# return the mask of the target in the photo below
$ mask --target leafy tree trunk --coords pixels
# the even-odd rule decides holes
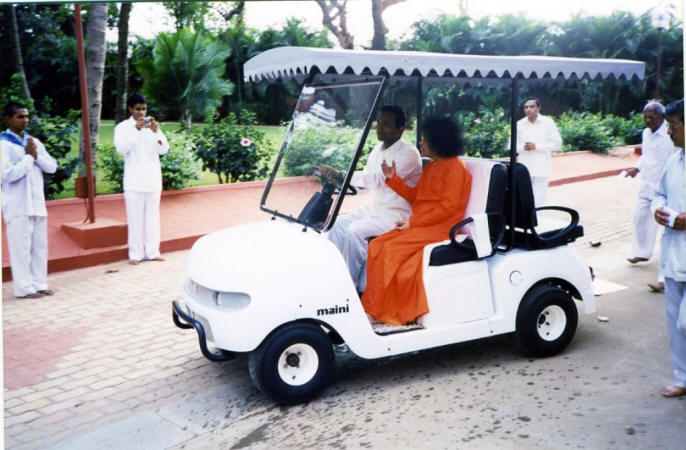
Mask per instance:
[[[118,24],[118,41],[117,60],[116,85],[115,124],[127,118],[127,109],[126,104],[128,85],[128,44],[129,18],[132,4],[127,2],[122,2],[120,8]]]
[[[90,6],[86,22],[86,31],[85,29],[87,43],[86,60],[86,73],[89,108],[90,139],[92,147],[98,142],[99,125],[102,102],[102,91],[106,53],[106,42],[105,35],[107,23],[107,3],[93,3]]]
[[[352,49],[354,46],[354,37],[347,31],[347,13],[346,8],[347,4],[347,0],[340,1],[336,0],[324,1],[326,0],[315,0],[322,10],[323,16],[322,23],[327,28],[337,37],[342,48],[347,49]],[[333,22],[338,18],[338,26]]]
[[[386,50],[386,39],[385,37],[388,31],[384,24],[382,15],[386,8],[398,3],[404,2],[406,0],[371,0],[372,8],[373,31],[374,31],[371,48],[373,50]]]
[[[21,82],[22,93],[27,99],[31,99],[31,94],[28,85],[24,68],[20,42],[18,28],[14,6],[8,3],[5,7],[7,15],[9,18],[10,35],[12,54],[11,58],[13,65],[13,72],[20,74]]]

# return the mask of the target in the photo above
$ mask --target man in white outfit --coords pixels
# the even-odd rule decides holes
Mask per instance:
[[[29,121],[29,112],[25,106],[17,103],[10,103],[5,106],[5,117],[9,128],[0,135],[0,145],[2,157],[2,212],[6,227],[13,282],[14,295],[19,298],[35,298],[54,294],[47,286],[47,211],[45,203],[43,173],[55,173],[58,162],[47,153],[44,145],[36,138],[32,137],[25,131]]]
[[[146,117],[147,102],[144,96],[134,92],[127,101],[130,117],[116,125],[114,132],[114,144],[117,151],[124,156],[124,168],[123,185],[126,208],[128,232],[129,264],[135,265],[143,260],[164,261],[159,252],[160,238],[160,198],[162,187],[162,179],[159,155],[166,154],[170,146],[154,117]]]
[[[517,143],[518,161],[527,167],[531,177],[533,194],[536,207],[544,206],[549,180],[552,170],[551,153],[560,149],[562,145],[562,140],[554,121],[550,118],[539,113],[540,109],[540,100],[534,97],[530,97],[524,100],[523,106],[525,117],[517,121]]]
[[[677,150],[668,160],[657,186],[653,207],[655,220],[665,228],[662,236],[660,262],[665,284],[664,291],[670,351],[674,369],[674,384],[663,388],[661,394],[668,398],[686,395],[686,163],[684,153],[684,99],[666,105],[665,115],[669,125],[668,132]]]
[[[655,196],[655,189],[668,159],[675,150],[674,146],[667,132],[668,125],[664,118],[664,106],[656,101],[649,101],[643,109],[643,116],[647,127],[643,130],[641,156],[636,167],[627,170],[627,175],[633,177],[640,173],[641,179],[634,215],[634,230],[632,242],[631,255],[627,260],[632,264],[649,260],[652,255],[655,245],[658,224],[654,219],[651,204]],[[648,283],[652,290],[660,293],[664,287],[662,274],[658,273],[657,283]]]
[[[397,221],[406,221],[411,213],[411,205],[386,185],[381,166],[383,160],[390,166],[395,160],[398,175],[409,185],[414,187],[421,176],[422,170],[421,156],[416,148],[401,138],[405,128],[406,118],[402,109],[396,106],[388,105],[382,107],[377,119],[376,130],[377,137],[380,142],[372,151],[363,170],[355,172],[351,179],[351,184],[356,187],[369,189],[372,195],[371,204],[349,214],[338,216],[334,225],[329,233],[329,238],[339,249],[343,255],[358,292],[362,292],[366,284],[367,239],[394,229]]]

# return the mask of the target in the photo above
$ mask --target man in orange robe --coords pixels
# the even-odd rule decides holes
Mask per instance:
[[[403,324],[413,322],[420,316],[428,312],[428,305],[422,278],[423,249],[425,245],[447,239],[450,228],[463,219],[471,189],[471,177],[464,164],[457,156],[462,153],[462,141],[459,129],[454,121],[436,118],[427,120],[423,125],[424,138],[420,143],[422,154],[434,160],[427,164],[416,187],[409,187],[395,172],[395,163],[391,166],[382,163],[387,185],[412,204],[412,214],[407,222],[398,222],[396,228],[372,240],[369,245],[367,268],[367,285],[362,298],[362,303],[367,313],[377,320],[391,324]]]

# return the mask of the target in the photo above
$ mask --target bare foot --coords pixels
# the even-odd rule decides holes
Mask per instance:
[[[39,290],[36,292],[45,296],[50,296],[54,295],[54,291],[49,289],[45,289],[41,290]]]
[[[667,398],[672,398],[681,396],[686,395],[686,387],[682,387],[674,385],[669,386],[665,387],[661,390],[661,395],[662,395]]]
[[[627,261],[632,264],[635,264],[639,262],[643,262],[648,261],[648,258],[638,257],[634,257],[630,258],[627,258]]]
[[[137,265],[141,262],[137,260],[129,260],[128,263],[130,265]]]
[[[164,258],[160,256],[156,257],[148,260],[151,261],[165,261],[165,258]]]
[[[662,293],[664,290],[664,283],[660,282],[656,283],[649,283],[647,284],[653,293]]]

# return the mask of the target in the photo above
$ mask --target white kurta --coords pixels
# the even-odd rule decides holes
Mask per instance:
[[[642,154],[636,166],[639,170],[640,182],[634,216],[634,230],[630,257],[651,258],[654,249],[658,225],[654,218],[651,203],[655,196],[655,190],[668,158],[674,153],[675,148],[667,132],[668,124],[664,119],[659,128],[654,133],[648,128],[643,129],[642,140]]]
[[[531,176],[535,202],[535,206],[543,206],[550,176],[552,171],[551,153],[559,150],[562,146],[562,139],[554,122],[551,118],[538,114],[536,120],[532,123],[526,116],[517,122],[517,142],[518,162],[526,166]],[[525,142],[533,142],[536,150],[524,150]]]
[[[47,213],[43,189],[43,173],[55,173],[58,162],[47,153],[44,145],[37,139],[33,138],[36,144],[37,160],[25,153],[25,146],[28,142],[28,135],[20,136],[6,130],[23,143],[19,145],[5,140],[0,140],[2,159],[2,213],[5,220],[13,282],[14,296],[22,297],[47,288]]]
[[[169,149],[168,141],[160,129],[155,133],[149,128],[136,129],[136,121],[131,117],[115,126],[114,134],[114,144],[117,151],[124,156],[124,177],[123,184],[127,215],[129,259],[137,261],[159,257],[160,231],[159,205],[162,186],[162,177],[159,156],[166,153]]]
[[[665,279],[665,301],[670,350],[674,368],[675,385],[686,388],[686,230],[681,230],[665,227],[661,245],[661,269]],[[686,212],[686,160],[683,149],[679,148],[668,160],[657,186],[655,198],[652,205],[653,210],[663,206],[669,207],[678,213]]]
[[[385,184],[385,177],[381,168],[382,160],[391,165],[395,161],[397,173],[408,185],[415,186],[422,173],[421,158],[418,149],[401,139],[384,150],[381,142],[373,149],[363,170],[354,173],[350,181],[353,186],[369,189],[372,196],[371,204],[350,214],[339,216],[329,233],[329,239],[339,248],[348,266],[353,281],[360,292],[364,290],[365,283],[365,267],[367,256],[367,239],[384,233],[394,228],[397,221],[407,220],[411,212],[411,205]]]

